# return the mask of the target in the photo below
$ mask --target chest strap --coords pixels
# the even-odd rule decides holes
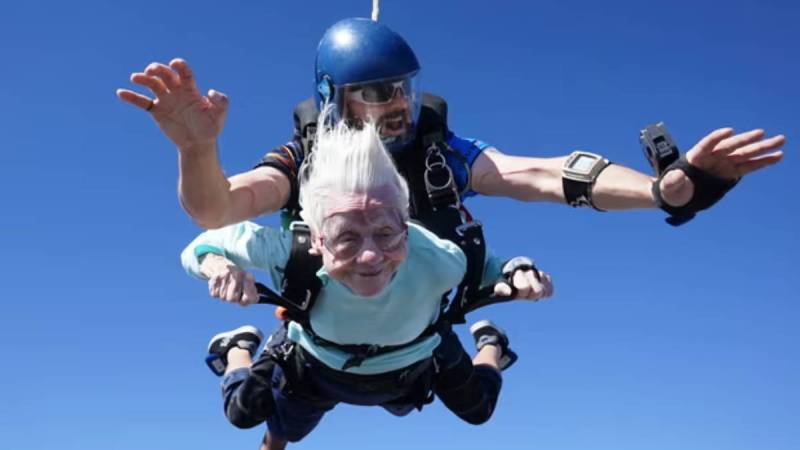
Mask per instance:
[[[353,367],[357,367],[361,365],[363,361],[369,358],[407,348],[420,343],[438,333],[445,321],[440,319],[426,327],[421,334],[412,340],[403,344],[391,345],[363,344],[341,344],[325,339],[318,335],[310,329],[305,330],[312,338],[313,344],[323,347],[334,348],[349,354],[352,356],[346,360],[341,369],[345,371]]]

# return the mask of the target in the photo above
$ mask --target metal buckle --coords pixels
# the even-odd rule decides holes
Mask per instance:
[[[293,231],[297,230],[306,231],[310,232],[310,227],[305,222],[301,221],[292,221],[289,226],[289,231]]]
[[[289,231],[293,233],[293,238],[295,231],[305,233],[310,235],[310,227],[305,222],[301,221],[292,221],[289,226]],[[303,235],[298,235],[297,239],[300,244],[305,244],[309,236]]]
[[[430,165],[428,159],[426,159],[426,163],[425,178],[426,185],[433,187],[437,189],[444,189],[452,186],[454,179],[452,171],[446,163],[444,158],[441,154],[437,152],[441,159],[441,161],[435,162]],[[447,175],[447,182],[441,185],[434,185],[430,180],[430,173],[434,171],[439,171],[441,170],[446,171]]]
[[[451,206],[460,207],[461,201],[452,170],[448,165],[445,157],[435,142],[428,147],[428,151],[425,160],[425,165],[424,180],[428,197],[434,210],[447,206]],[[432,181],[433,176],[440,177],[444,180],[437,184]]]
[[[287,339],[279,345],[273,348],[272,355],[277,359],[279,359],[284,362],[288,361],[288,360],[294,349],[295,343]]]
[[[310,302],[312,296],[312,292],[310,289],[306,289],[305,292],[305,299],[303,302],[299,307],[302,311],[306,311]]]
[[[456,233],[460,236],[463,237],[469,232],[474,229],[481,228],[482,224],[480,221],[474,220],[473,221],[464,223],[460,225],[455,228]]]
[[[290,299],[284,296],[280,296],[284,301],[293,307],[298,309],[301,311],[306,311],[310,302],[312,297],[312,293],[311,289],[305,289],[304,300],[300,303],[295,303]],[[288,280],[284,280],[281,286],[281,290],[285,292],[288,284]]]
[[[425,159],[425,164],[426,168],[425,173],[425,179],[426,185],[438,189],[444,189],[452,186],[453,182],[453,176],[452,171],[447,164],[446,158],[444,156],[435,144],[432,144]],[[444,170],[448,173],[447,182],[441,185],[435,185],[430,182],[430,172]]]
[[[435,149],[430,151],[427,156],[425,160],[426,168],[430,170],[434,169],[437,166],[443,166],[447,168],[446,159],[439,149],[434,145],[431,146]],[[439,161],[435,161],[431,162],[432,155],[438,157]]]
[[[446,165],[441,168],[435,170],[445,170],[447,174],[446,181],[442,185],[437,185],[431,182],[431,170],[427,168],[424,174],[424,179],[429,200],[431,201],[432,207],[436,210],[444,206],[449,206],[457,209],[461,207],[461,202],[459,194],[454,182],[454,178],[451,169]],[[437,200],[446,197],[448,201],[443,205],[438,204]]]

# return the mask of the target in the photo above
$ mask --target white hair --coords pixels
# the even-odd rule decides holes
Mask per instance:
[[[388,198],[382,198],[389,206],[397,209],[404,221],[408,220],[409,194],[407,183],[397,170],[391,157],[385,148],[374,123],[366,123],[359,129],[349,127],[342,121],[330,126],[324,126],[328,122],[330,107],[324,107],[318,119],[318,129],[312,152],[307,156],[299,171],[299,202],[302,208],[301,216],[313,231],[319,232],[326,215],[326,210],[332,201],[352,194],[367,194],[378,191],[389,192]]]

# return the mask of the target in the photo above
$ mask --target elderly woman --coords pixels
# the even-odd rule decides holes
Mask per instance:
[[[251,361],[263,337],[256,328],[247,326],[213,337],[208,352],[219,359],[224,367],[223,392],[226,415],[235,426],[252,427],[266,420],[268,431],[262,448],[278,449],[304,438],[316,425],[324,414],[340,402],[363,405],[379,405],[399,417],[431,401],[434,392],[450,410],[468,423],[481,424],[491,417],[501,388],[501,371],[516,360],[504,332],[486,320],[472,326],[478,352],[472,362],[448,325],[425,335],[440,313],[441,296],[460,282],[466,270],[466,257],[457,246],[408,221],[408,188],[383,146],[374,125],[356,131],[341,125],[318,134],[313,155],[302,170],[300,196],[303,217],[311,229],[312,252],[321,256],[323,266],[317,274],[323,286],[309,315],[312,332],[289,320],[271,338],[255,364]],[[279,280],[289,258],[291,234],[248,222],[201,234],[183,251],[182,262],[189,273],[208,280],[211,296],[247,306],[258,301],[253,276],[243,270],[252,268],[270,271],[273,280]],[[521,297],[537,299],[553,294],[549,275],[529,269],[515,272],[512,282]],[[366,358],[354,367],[348,366],[348,347],[365,344],[391,346],[394,350]],[[501,264],[496,258],[487,258],[484,280],[499,280]],[[509,294],[509,286],[499,282],[495,292]]]

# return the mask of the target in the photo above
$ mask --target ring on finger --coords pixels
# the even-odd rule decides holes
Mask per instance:
[[[149,112],[153,109],[155,102],[155,100],[154,99],[150,99],[150,101],[147,107],[145,108],[147,112]]]

